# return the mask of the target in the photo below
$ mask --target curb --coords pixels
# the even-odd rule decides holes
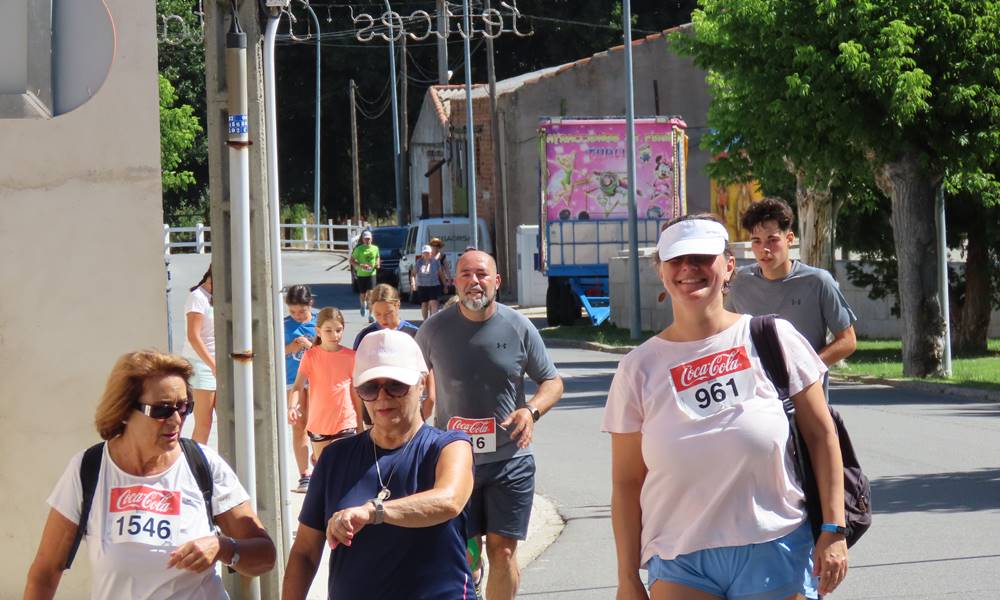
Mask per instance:
[[[884,385],[896,388],[905,389],[929,393],[935,393],[964,398],[1000,403],[1000,391],[995,391],[976,388],[962,387],[952,384],[876,377],[872,376],[842,374],[831,374],[831,380],[854,382],[858,383]]]
[[[566,348],[583,349],[603,352],[613,354],[627,354],[637,347],[635,346],[612,346],[589,341],[543,337],[543,341],[546,347],[557,348]]]
[[[545,551],[560,535],[564,527],[565,523],[552,502],[543,496],[536,493],[533,499],[532,511],[526,540],[519,544],[517,555],[520,568],[524,569],[535,559]]]
[[[986,389],[963,387],[953,384],[923,381],[917,381],[838,373],[833,373],[830,379],[868,384],[874,384],[929,393],[935,393],[952,396],[1000,403],[1000,392]],[[583,349],[603,352],[613,354],[626,354],[635,348],[635,346],[611,346],[589,341],[542,337],[546,347]]]

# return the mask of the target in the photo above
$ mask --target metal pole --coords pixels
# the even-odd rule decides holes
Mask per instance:
[[[491,123],[491,131],[493,163],[494,230],[502,234],[495,237],[494,244],[494,249],[498,258],[501,262],[501,273],[505,276],[509,276],[510,272],[509,257],[509,246],[506,216],[506,195],[503,189],[498,107],[496,92],[496,83],[493,39],[491,35],[486,35],[487,64]],[[491,0],[485,0],[484,5],[485,12],[491,10]]]
[[[628,188],[629,243],[630,273],[632,288],[632,304],[630,330],[631,339],[639,339],[641,335],[641,302],[639,272],[638,237],[636,194],[636,181],[634,103],[634,91],[631,36],[631,17],[630,0],[623,0],[623,22],[626,87],[626,112]]]
[[[321,50],[320,27],[319,19],[307,0],[301,0],[311,16],[316,28],[316,50],[315,105],[315,142],[314,165],[314,221],[316,228],[315,247],[320,248],[319,225],[321,222],[320,199],[321,183],[320,179],[321,167]]]
[[[446,0],[437,0],[437,20],[438,32],[442,32],[437,37],[438,81],[440,85],[446,85],[449,79],[448,72],[448,53],[447,42],[450,32],[450,21]]]
[[[237,475],[248,493],[251,509],[257,511],[253,391],[253,348],[252,344],[249,163],[248,109],[246,67],[246,36],[234,18],[227,38],[226,61],[226,80],[229,84],[228,105],[228,132],[230,187],[232,261],[231,265],[233,322],[231,358],[233,362],[235,431],[236,449],[235,458]],[[249,597],[256,599],[260,597],[259,579],[251,582],[243,582]]]
[[[944,184],[943,180],[938,189],[936,205],[936,220],[938,259],[939,299],[944,325],[944,346],[943,367],[944,375],[949,378],[952,374],[950,319],[950,307],[948,277],[948,252],[946,238],[946,230],[944,192]]]
[[[463,14],[465,30],[463,35],[464,41],[464,63],[466,100],[467,142],[467,167],[468,179],[467,190],[468,212],[470,224],[470,245],[478,249],[478,231],[476,181],[475,151],[471,75],[471,57],[470,40],[472,33],[469,0],[463,0]]]
[[[401,151],[400,146],[399,118],[396,79],[396,74],[394,17],[388,0],[384,0],[389,19],[389,46],[391,79],[390,77],[392,112],[395,186],[394,186],[397,217],[397,225],[404,225],[403,219],[400,162]]]
[[[264,59],[264,100],[266,135],[266,157],[268,192],[268,204],[270,215],[270,256],[272,272],[272,322],[274,330],[272,352],[275,359],[275,379],[273,392],[276,402],[279,422],[277,426],[278,456],[278,477],[279,481],[282,548],[287,555],[292,543],[291,536],[292,520],[289,501],[289,477],[291,469],[288,453],[289,445],[287,427],[284,422],[287,411],[287,400],[285,390],[284,329],[281,291],[283,286],[280,234],[280,205],[278,171],[278,154],[276,124],[275,63],[274,59],[275,37],[281,12],[272,8],[267,24],[263,51]]]

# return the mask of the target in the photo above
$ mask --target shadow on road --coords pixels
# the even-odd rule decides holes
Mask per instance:
[[[616,369],[618,365],[619,360],[612,360],[608,361],[556,361],[557,369]]]
[[[894,477],[883,477],[871,482],[874,513],[892,513],[938,511],[943,512],[967,512],[1000,509],[1000,468],[960,472],[909,475]]]

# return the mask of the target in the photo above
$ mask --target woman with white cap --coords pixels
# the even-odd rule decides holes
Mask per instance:
[[[441,430],[425,425],[420,413],[420,400],[428,369],[414,338],[397,330],[380,330],[367,335],[358,346],[352,384],[372,415],[373,428],[328,446],[316,464],[299,519],[300,523],[285,574],[282,599],[304,600],[317,570],[326,541],[332,549],[327,587],[331,598],[471,598],[474,594],[471,574],[466,560],[464,509],[473,487],[473,465],[471,440],[465,433]]]
[[[824,363],[786,320],[775,320],[789,373],[790,391],[800,431],[810,450],[820,492],[825,527],[815,544],[805,509],[803,492],[786,449],[790,426],[775,389],[765,373],[750,337],[750,317],[724,310],[723,289],[736,264],[728,251],[728,232],[712,215],[695,215],[672,220],[661,233],[657,247],[658,274],[671,299],[674,322],[621,360],[609,392],[602,428],[612,435],[612,522],[617,550],[619,581],[617,598],[666,600],[811,598],[834,591],[847,573],[847,547],[843,534],[828,530],[845,524],[841,452],[822,389]],[[639,570],[648,569],[648,596]]]
[[[421,312],[424,320],[437,312],[439,308],[439,299],[443,294],[448,281],[446,272],[441,261],[434,257],[434,250],[431,245],[424,245],[421,252],[421,256],[417,258],[410,272],[410,279],[411,289],[415,289],[417,293],[417,300],[421,305]]]

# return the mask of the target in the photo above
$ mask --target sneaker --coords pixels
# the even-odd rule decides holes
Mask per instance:
[[[484,594],[482,588],[483,581],[484,577],[484,568],[481,562],[479,568],[474,576],[474,588],[475,596],[477,600],[484,600]]]
[[[310,476],[307,474],[305,474],[300,477],[297,487],[293,491],[297,493],[303,493],[303,494],[307,492],[310,480]]]

